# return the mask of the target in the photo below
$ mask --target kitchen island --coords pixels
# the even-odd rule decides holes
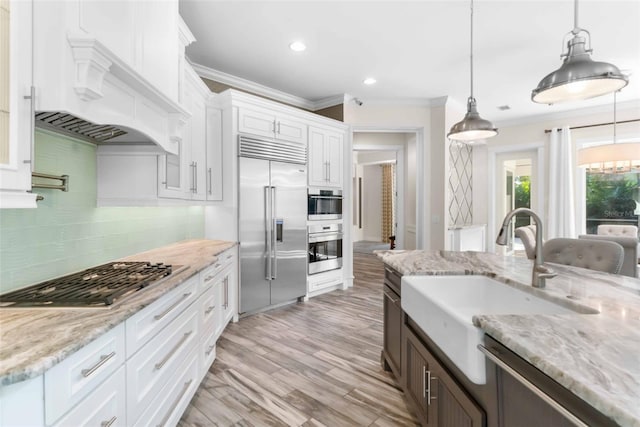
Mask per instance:
[[[530,286],[532,261],[523,258],[505,257],[479,252],[415,251],[379,251],[378,255],[388,266],[402,275],[484,275],[577,311],[571,314],[557,315],[484,315],[478,312],[473,318],[473,323],[487,334],[576,396],[619,425],[640,427],[640,280],[622,276],[553,264],[558,276],[548,280],[546,289],[536,289]],[[597,310],[600,314],[579,314],[580,306]]]

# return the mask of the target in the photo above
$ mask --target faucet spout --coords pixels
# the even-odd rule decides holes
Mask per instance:
[[[508,241],[508,228],[513,217],[520,213],[526,214],[534,219],[536,226],[536,251],[532,273],[532,286],[538,288],[544,288],[546,284],[546,279],[555,277],[556,273],[549,267],[544,264],[542,249],[543,224],[539,216],[533,210],[526,208],[516,208],[508,213],[504,218],[502,226],[496,239],[496,244],[505,246]]]

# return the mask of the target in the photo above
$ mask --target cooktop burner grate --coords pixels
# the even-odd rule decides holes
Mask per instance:
[[[108,307],[128,295],[157,282],[171,274],[174,269],[182,266],[173,266],[160,263],[154,264],[147,262],[112,262],[76,273],[50,280],[5,294],[0,295],[0,307]]]

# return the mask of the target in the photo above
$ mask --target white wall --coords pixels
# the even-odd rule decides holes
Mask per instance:
[[[369,165],[363,167],[363,199],[362,203],[363,235],[363,239],[369,241],[382,241],[382,232],[381,228],[382,214],[382,194],[381,190],[382,176],[382,169],[380,165]]]

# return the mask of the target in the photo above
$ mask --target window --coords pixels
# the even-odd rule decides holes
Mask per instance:
[[[591,234],[596,234],[597,226],[601,224],[639,225],[640,207],[640,172],[634,172],[614,174],[586,173],[586,233]]]

